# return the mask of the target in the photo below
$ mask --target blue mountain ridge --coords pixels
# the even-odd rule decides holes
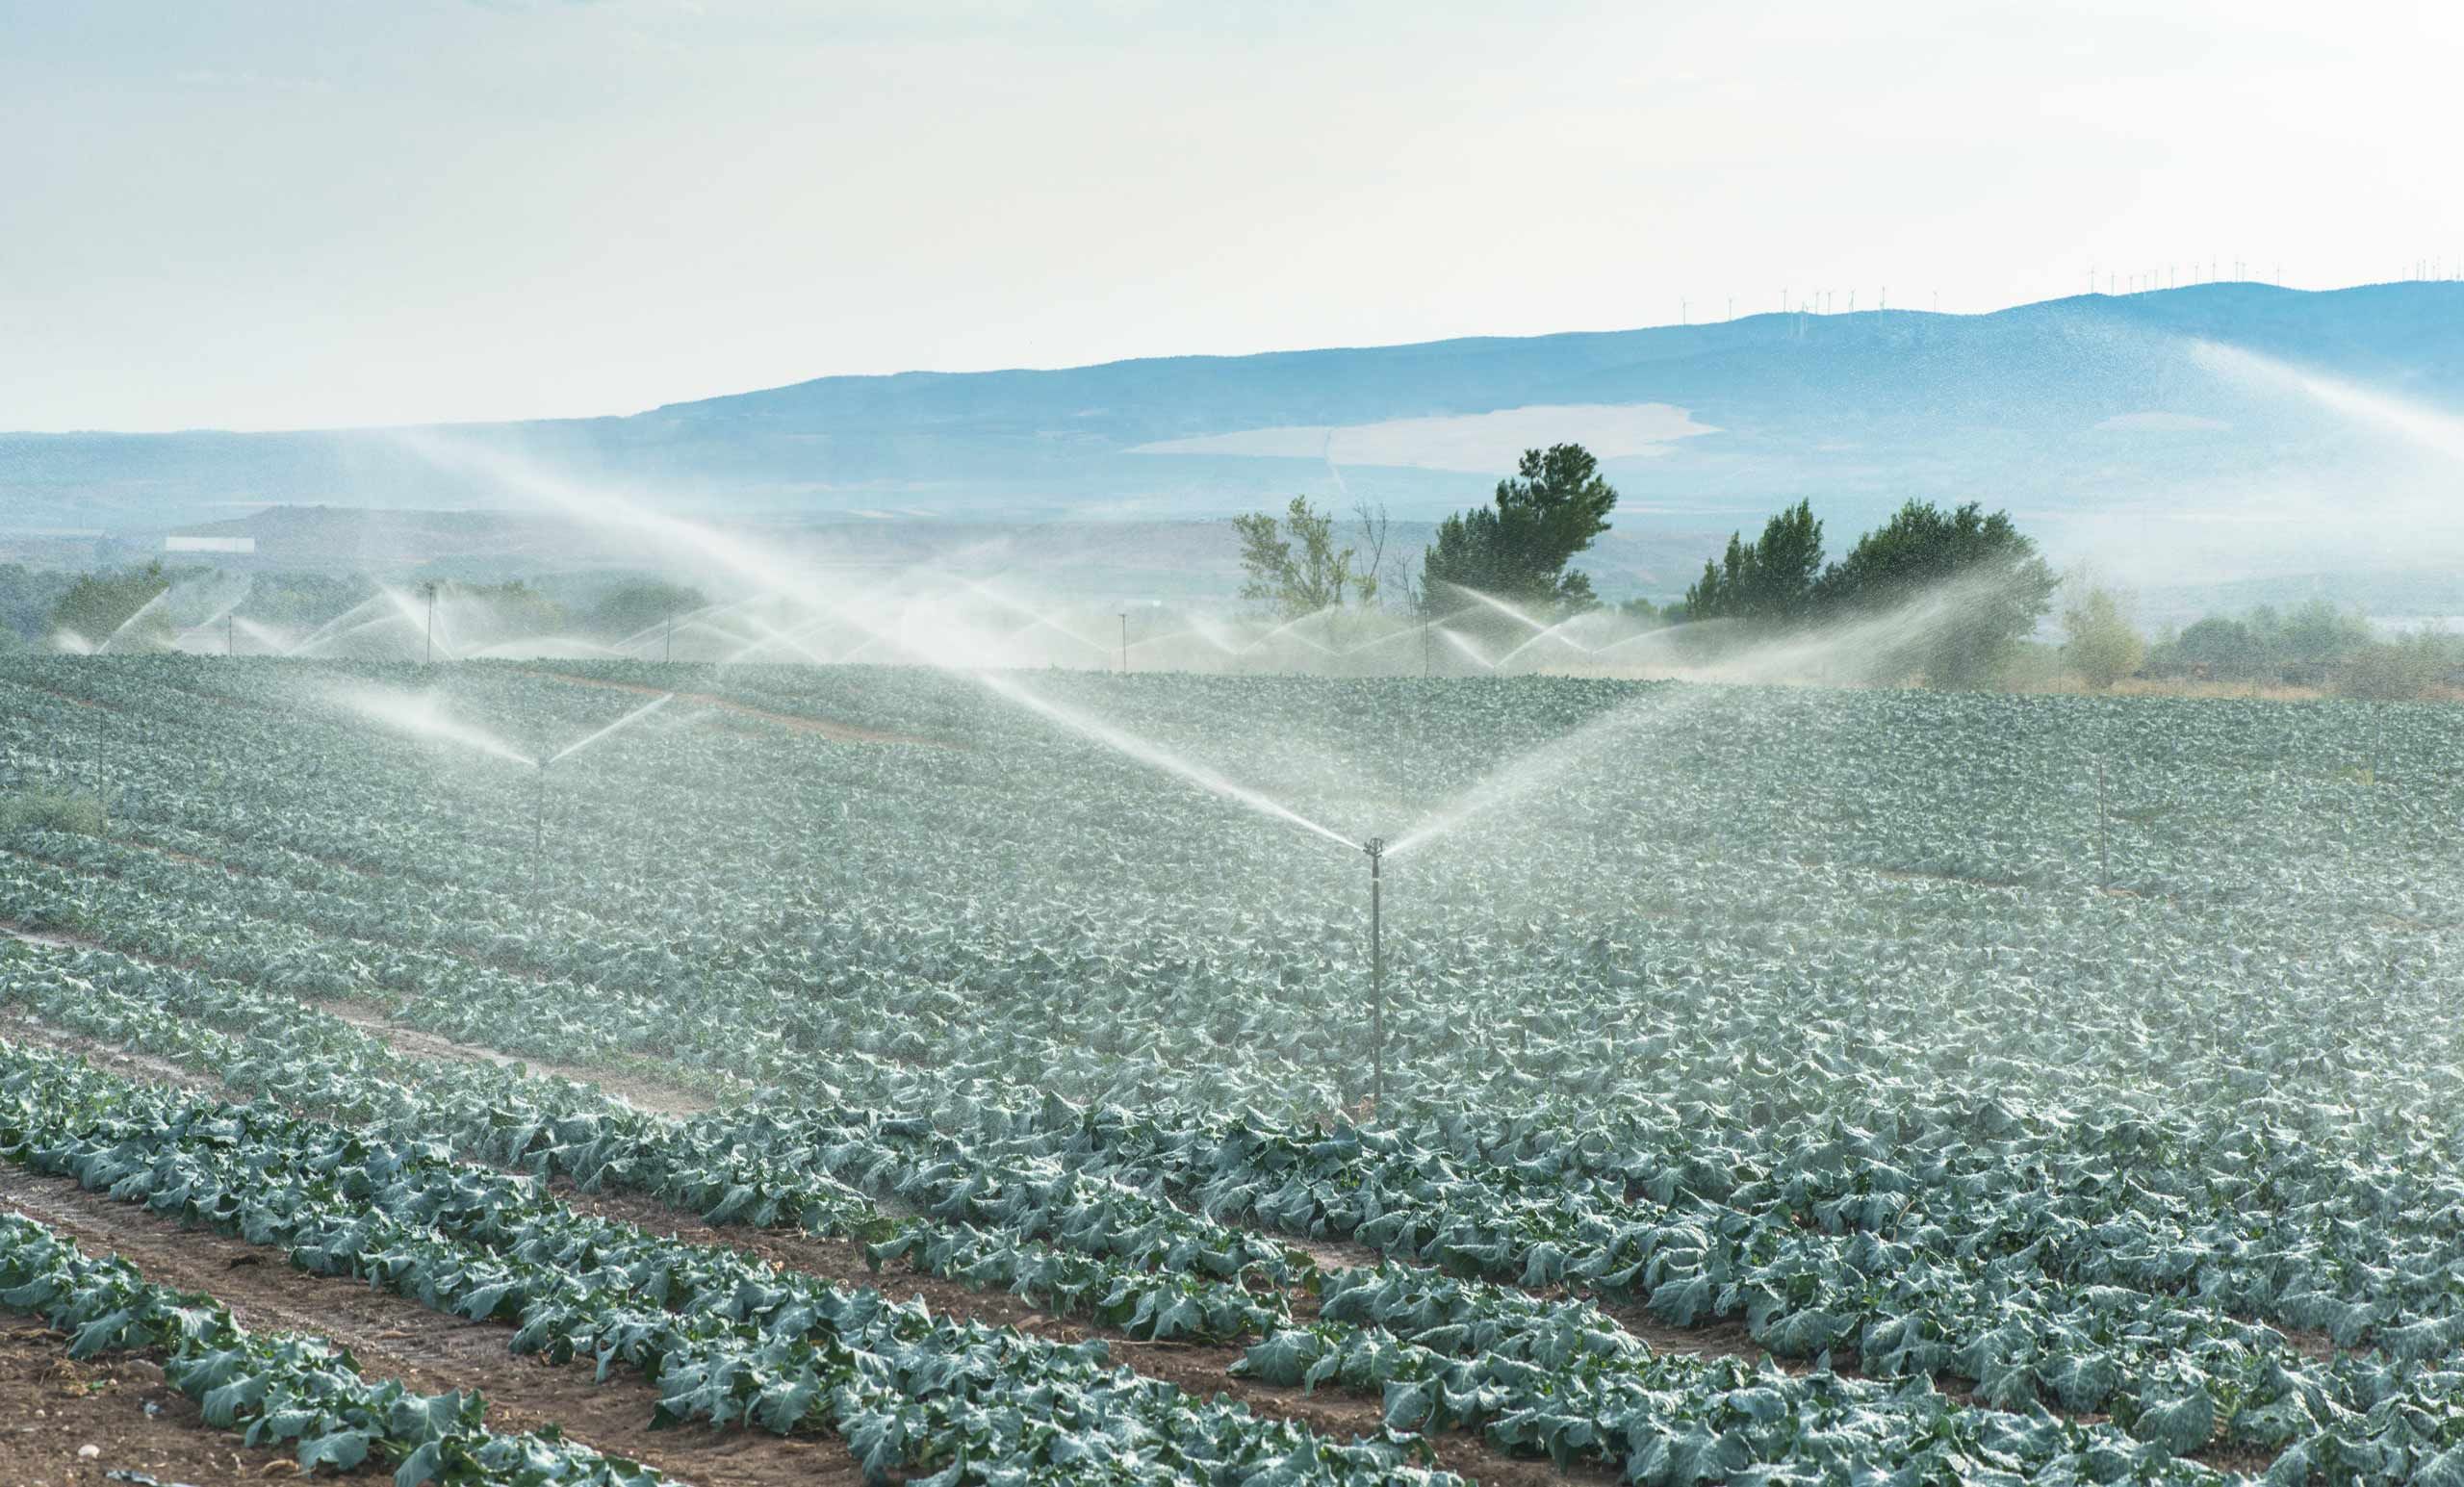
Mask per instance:
[[[223,519],[249,503],[319,503],[383,508],[523,507],[535,475],[703,512],[823,521],[886,514],[967,521],[1211,518],[1307,492],[1332,501],[1383,500],[1400,517],[1425,519],[1481,499],[1502,471],[1210,452],[1141,453],[1141,446],[1278,427],[1342,427],[1542,406],[1666,403],[1712,429],[1605,462],[1627,499],[1621,527],[1701,530],[1752,524],[1777,504],[1811,497],[1838,532],[1861,528],[1909,497],[1984,501],[2042,513],[2119,512],[2299,471],[2349,473],[2380,457],[2388,435],[2285,383],[2220,372],[2202,341],[2444,411],[2464,402],[2464,284],[2437,281],[2310,293],[2247,283],[2053,300],[1973,317],[1895,310],[1833,315],[1763,314],[1709,324],[1229,356],[1175,356],[1059,370],[830,377],[612,417],[396,430],[0,434],[0,526],[159,528]]]

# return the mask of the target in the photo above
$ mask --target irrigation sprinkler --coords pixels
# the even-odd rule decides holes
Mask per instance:
[[[1361,843],[1370,864],[1370,891],[1372,917],[1372,1021],[1373,1067],[1372,1109],[1382,1112],[1383,1075],[1383,1025],[1382,899],[1382,858],[1386,850],[1385,838],[1373,836]]]
[[[236,655],[236,619],[234,614],[226,614],[226,659]]]
[[[664,646],[663,663],[673,664],[673,641],[675,626],[674,616],[672,615],[666,619]]]
[[[433,664],[433,638],[435,604],[437,594],[437,584],[433,579],[423,583],[423,590],[425,600],[425,620],[424,640],[425,650],[424,664]]]
[[[1129,671],[1129,658],[1127,633],[1127,615],[1125,611],[1119,613],[1120,636],[1120,670],[1125,677]]]

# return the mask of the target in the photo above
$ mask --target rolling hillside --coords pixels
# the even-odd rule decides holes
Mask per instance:
[[[2324,561],[2349,569],[2426,561],[2423,512],[2443,512],[2464,448],[2448,410],[2464,403],[2464,284],[2413,282],[2318,294],[2229,283],[2127,296],[2083,296],[1974,317],[1908,312],[1757,316],[1716,324],[1231,357],[1177,357],[1064,370],[830,378],[603,419],[398,430],[0,435],[0,526],[148,531],[224,519],[271,502],[398,508],[584,506],[600,489],[750,519],[799,523],[918,519],[970,523],[1209,519],[1305,491],[1333,501],[1371,498],[1416,521],[1480,499],[1517,448],[1565,437],[1590,443],[1627,496],[1619,531],[1636,539],[1696,540],[1808,496],[1844,537],[1911,496],[2011,505],[2059,547],[2110,552],[2156,543],[2194,553],[2194,577],[2220,580]],[[2332,515],[2333,553],[2285,529]]]

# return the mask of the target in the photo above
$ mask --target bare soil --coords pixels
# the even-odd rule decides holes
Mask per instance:
[[[782,1439],[763,1432],[696,1427],[651,1431],[654,1394],[628,1376],[596,1385],[589,1364],[561,1368],[510,1353],[503,1326],[467,1322],[348,1280],[315,1276],[288,1266],[279,1253],[193,1229],[82,1190],[71,1180],[40,1177],[8,1166],[0,1168],[0,1205],[50,1224],[95,1253],[119,1253],[152,1281],[216,1296],[251,1329],[295,1331],[328,1338],[350,1350],[369,1378],[398,1377],[419,1390],[477,1389],[485,1395],[491,1425],[507,1431],[559,1425],[568,1437],[706,1487],[782,1487],[790,1483],[858,1483],[862,1477],[844,1447],[831,1439]],[[0,1419],[24,1420],[40,1400],[19,1387],[0,1388]],[[116,1454],[132,1443],[113,1436],[97,1443]],[[238,1480],[228,1471],[213,1480]]]
[[[131,836],[115,835],[110,838],[115,844],[137,850],[151,852],[172,860],[219,870],[233,877],[259,877],[263,875],[230,862],[202,857]]]
[[[18,682],[32,690],[43,693],[61,701],[85,708],[116,712],[121,710],[92,700],[76,696],[49,687],[28,682]]]
[[[1235,1377],[1228,1371],[1244,1350],[1239,1346],[1135,1342],[1085,1322],[1059,1318],[1010,1293],[979,1291],[895,1266],[876,1272],[858,1243],[789,1231],[715,1226],[643,1195],[586,1193],[560,1179],[553,1186],[562,1200],[577,1209],[695,1243],[722,1244],[778,1266],[843,1285],[879,1289],[898,1298],[921,1297],[936,1314],[1005,1326],[1067,1344],[1100,1338],[1116,1360],[1201,1397],[1222,1395],[1246,1403],[1257,1414],[1303,1422],[1322,1433],[1340,1437],[1376,1430],[1381,1415],[1378,1401],[1338,1393],[1312,1395]],[[1656,1353],[1710,1358],[1733,1358],[1801,1375],[1812,1371],[1809,1360],[1772,1356],[1741,1322],[1720,1321],[1681,1328],[1662,1322],[1637,1305],[1591,1295],[1592,1302]],[[13,1017],[0,1017],[0,1034],[83,1055],[130,1077],[219,1092],[219,1083],[171,1064]],[[1467,1476],[1510,1484],[1611,1478],[1585,1468],[1562,1474],[1546,1463],[1507,1457],[1459,1433],[1434,1439],[1439,1464]],[[413,1056],[514,1063],[514,1056],[397,1026],[357,1003],[311,1002]],[[646,1109],[682,1115],[715,1107],[707,1098],[667,1086],[524,1060],[531,1069],[595,1085]],[[1355,1241],[1296,1241],[1270,1236],[1316,1258],[1322,1268],[1374,1268],[1382,1257]],[[2321,1334],[2286,1332],[2295,1348],[2313,1357],[2330,1357],[2337,1349]],[[1860,1376],[1852,1350],[1835,1355],[1833,1368],[1843,1376]],[[1316,1314],[1315,1297],[1294,1292],[1293,1311],[1304,1320]],[[1961,1402],[1974,1402],[1971,1393],[1951,1379],[1937,1378],[1937,1386]],[[1546,1300],[1575,1295],[1566,1287],[1532,1292]],[[2092,1422],[2102,1418],[2056,1411],[2066,1418]]]
[[[1225,1397],[1240,1401],[1258,1415],[1302,1422],[1323,1435],[1343,1439],[1379,1429],[1383,1401],[1335,1390],[1310,1394],[1233,1376],[1229,1371],[1245,1350],[1234,1345],[1135,1342],[1081,1320],[1060,1318],[1008,1292],[977,1290],[894,1265],[877,1272],[869,1265],[860,1243],[793,1232],[711,1225],[643,1196],[584,1193],[559,1181],[556,1195],[574,1208],[691,1243],[723,1244],[775,1265],[846,1286],[875,1288],[897,1299],[920,1298],[936,1315],[1014,1329],[1069,1345],[1094,1338],[1105,1342],[1114,1359],[1149,1377],[1165,1379],[1194,1397]],[[1573,1481],[1614,1481],[1615,1473],[1583,1469],[1561,1473],[1547,1462],[1508,1457],[1463,1434],[1431,1437],[1439,1464],[1458,1474],[1514,1487]]]
[[[502,1067],[520,1064],[534,1073],[590,1085],[643,1111],[686,1116],[717,1108],[718,1102],[705,1094],[630,1074],[559,1064],[510,1054],[482,1045],[463,1043],[393,1023],[364,1004],[340,1001],[310,1001],[305,1004],[335,1016],[409,1057],[489,1063]]]
[[[0,1166],[0,1206],[51,1224],[95,1253],[119,1253],[153,1281],[216,1295],[248,1327],[321,1335],[352,1350],[368,1377],[398,1377],[419,1390],[479,1389],[489,1400],[489,1420],[500,1430],[559,1424],[569,1437],[707,1487],[861,1480],[851,1457],[834,1439],[785,1439],[735,1428],[650,1430],[651,1392],[622,1376],[595,1385],[588,1365],[562,1369],[509,1353],[503,1326],[467,1322],[347,1280],[316,1276],[288,1267],[277,1252],[194,1229],[79,1188],[75,1183]],[[938,1315],[1006,1325],[1065,1343],[1103,1336],[1099,1329],[1051,1317],[1016,1297],[898,1271],[875,1276],[857,1243],[791,1234],[713,1227],[645,1199],[592,1196],[566,1189],[560,1195],[577,1207],[692,1243],[716,1243],[837,1283],[877,1287],[897,1297],[919,1296]],[[1201,1397],[1227,1394],[1261,1415],[1297,1421],[1341,1439],[1378,1427],[1378,1401],[1337,1393],[1311,1395],[1233,1379],[1226,1371],[1241,1349],[1208,1345],[1141,1344],[1106,1337],[1116,1360]],[[1441,1465],[1507,1487],[1612,1479],[1607,1472],[1558,1473],[1547,1463],[1510,1459],[1458,1434],[1434,1440]],[[0,1384],[0,1419],[26,1418],[39,1401],[23,1387]],[[185,1457],[211,1464],[228,1449],[218,1438]],[[125,1433],[101,1436],[106,1451],[127,1453],[138,1441]],[[226,1469],[198,1482],[242,1479]]]
[[[283,1450],[244,1448],[238,1435],[208,1426],[196,1406],[164,1382],[158,1364],[138,1354],[116,1354],[80,1362],[65,1357],[65,1340],[35,1319],[0,1314],[0,1481],[14,1487],[86,1487],[106,1482],[112,1471],[145,1473],[168,1487],[237,1487],[297,1473],[293,1457]]]
[[[644,1111],[687,1116],[718,1108],[719,1102],[707,1094],[629,1073],[525,1058],[481,1045],[467,1044],[397,1025],[367,1005],[342,1001],[303,1000],[304,1004],[326,1013],[380,1039],[407,1056],[491,1063],[504,1067],[520,1063],[535,1073],[591,1085]],[[130,1070],[151,1063],[158,1071],[145,1076],[198,1087],[197,1077],[159,1061],[147,1061],[46,1029],[38,1040],[94,1055]],[[50,948],[110,950],[102,942],[85,937],[21,930],[0,922],[0,936]],[[195,965],[127,952],[114,952],[132,960],[194,971]],[[32,1029],[20,1019],[0,1019]]]
[[[82,1057],[91,1064],[136,1080],[220,1095],[227,1094],[220,1081],[198,1074],[153,1056],[120,1050],[88,1037],[48,1027],[18,1014],[0,1014],[0,1040],[40,1045]]]
[[[553,1185],[560,1199],[576,1209],[689,1243],[726,1245],[747,1255],[844,1286],[878,1289],[897,1298],[921,1298],[936,1315],[1009,1327],[1066,1344],[1099,1338],[1117,1361],[1202,1398],[1222,1396],[1242,1401],[1259,1416],[1293,1420],[1336,1439],[1374,1432],[1382,1422],[1381,1400],[1339,1392],[1310,1393],[1237,1378],[1228,1371],[1245,1351],[1240,1346],[1135,1342],[1085,1321],[1060,1318],[1006,1291],[980,1291],[896,1266],[876,1272],[859,1243],[790,1231],[712,1225],[644,1195],[585,1193],[561,1179]],[[281,1264],[259,1249],[199,1231],[183,1232],[158,1217],[110,1202],[76,1186],[0,1165],[0,1203],[75,1235],[94,1252],[120,1252],[154,1279],[217,1295],[249,1326],[284,1327],[327,1336],[354,1349],[372,1377],[387,1372],[418,1383],[404,1368],[379,1367],[351,1336],[315,1316],[267,1323],[252,1320],[226,1283],[155,1273],[143,1249],[132,1249],[125,1240],[169,1230],[176,1243],[197,1243],[229,1254],[233,1267]],[[0,1018],[0,1035],[82,1055],[127,1077],[219,1093],[220,1083],[171,1064],[18,1018]],[[1431,1438],[1438,1464],[1461,1474],[1509,1486],[1614,1479],[1605,1469],[1560,1472],[1548,1463],[1506,1456],[1461,1433]],[[395,1027],[353,1004],[315,1003],[413,1055],[508,1060],[509,1056]],[[1716,1328],[1672,1330],[1639,1316],[1620,1318],[1656,1348],[1674,1352],[1761,1355],[1738,1327],[1732,1340]],[[312,1287],[345,1286],[351,1295],[413,1313],[429,1331],[478,1332],[485,1349],[499,1346],[492,1328],[471,1326],[400,1299],[302,1272],[284,1272]],[[1362,1245],[1329,1240],[1309,1245],[1323,1265],[1374,1265],[1378,1257]],[[652,1459],[623,1446],[605,1445],[575,1424],[566,1433],[636,1459]],[[534,1375],[541,1367],[506,1353],[493,1360]],[[1295,1293],[1294,1309],[1303,1320],[1315,1314],[1315,1298]],[[493,1404],[500,1397],[495,1386],[440,1382],[419,1388],[483,1387]],[[600,1083],[589,1071],[568,1070],[568,1077]],[[0,1418],[10,1402],[0,1395]]]
[[[72,937],[50,932],[28,931],[0,925],[0,934],[29,944],[64,949],[101,948],[96,942]]]

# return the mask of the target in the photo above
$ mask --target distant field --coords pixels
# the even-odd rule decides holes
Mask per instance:
[[[581,1447],[541,1480],[620,1480],[629,1460],[705,1485],[948,1473],[941,1480],[1402,1482],[1418,1466],[1493,1480],[2464,1480],[2464,1155],[2457,1143],[2464,718],[2440,705],[1710,687],[1528,677],[1476,681],[1013,673],[1037,705],[924,670],[539,662],[423,667],[167,656],[0,662],[0,1205],[164,1285],[219,1295],[242,1323],[343,1343],[370,1376],[486,1392],[486,1421],[453,1427],[318,1425],[390,1463],[432,1436],[482,1453],[550,1423]],[[1364,855],[1190,781],[1249,789],[1348,840],[1384,836],[1385,1101],[1373,1108]],[[342,698],[435,691],[430,718],[543,758],[671,690],[684,696],[546,769],[385,726]],[[28,1229],[0,1232],[0,1282],[52,1266],[51,1303],[116,1315]],[[1096,719],[1180,774],[1102,746],[1052,718]],[[66,830],[85,796],[108,806],[103,831]]]

